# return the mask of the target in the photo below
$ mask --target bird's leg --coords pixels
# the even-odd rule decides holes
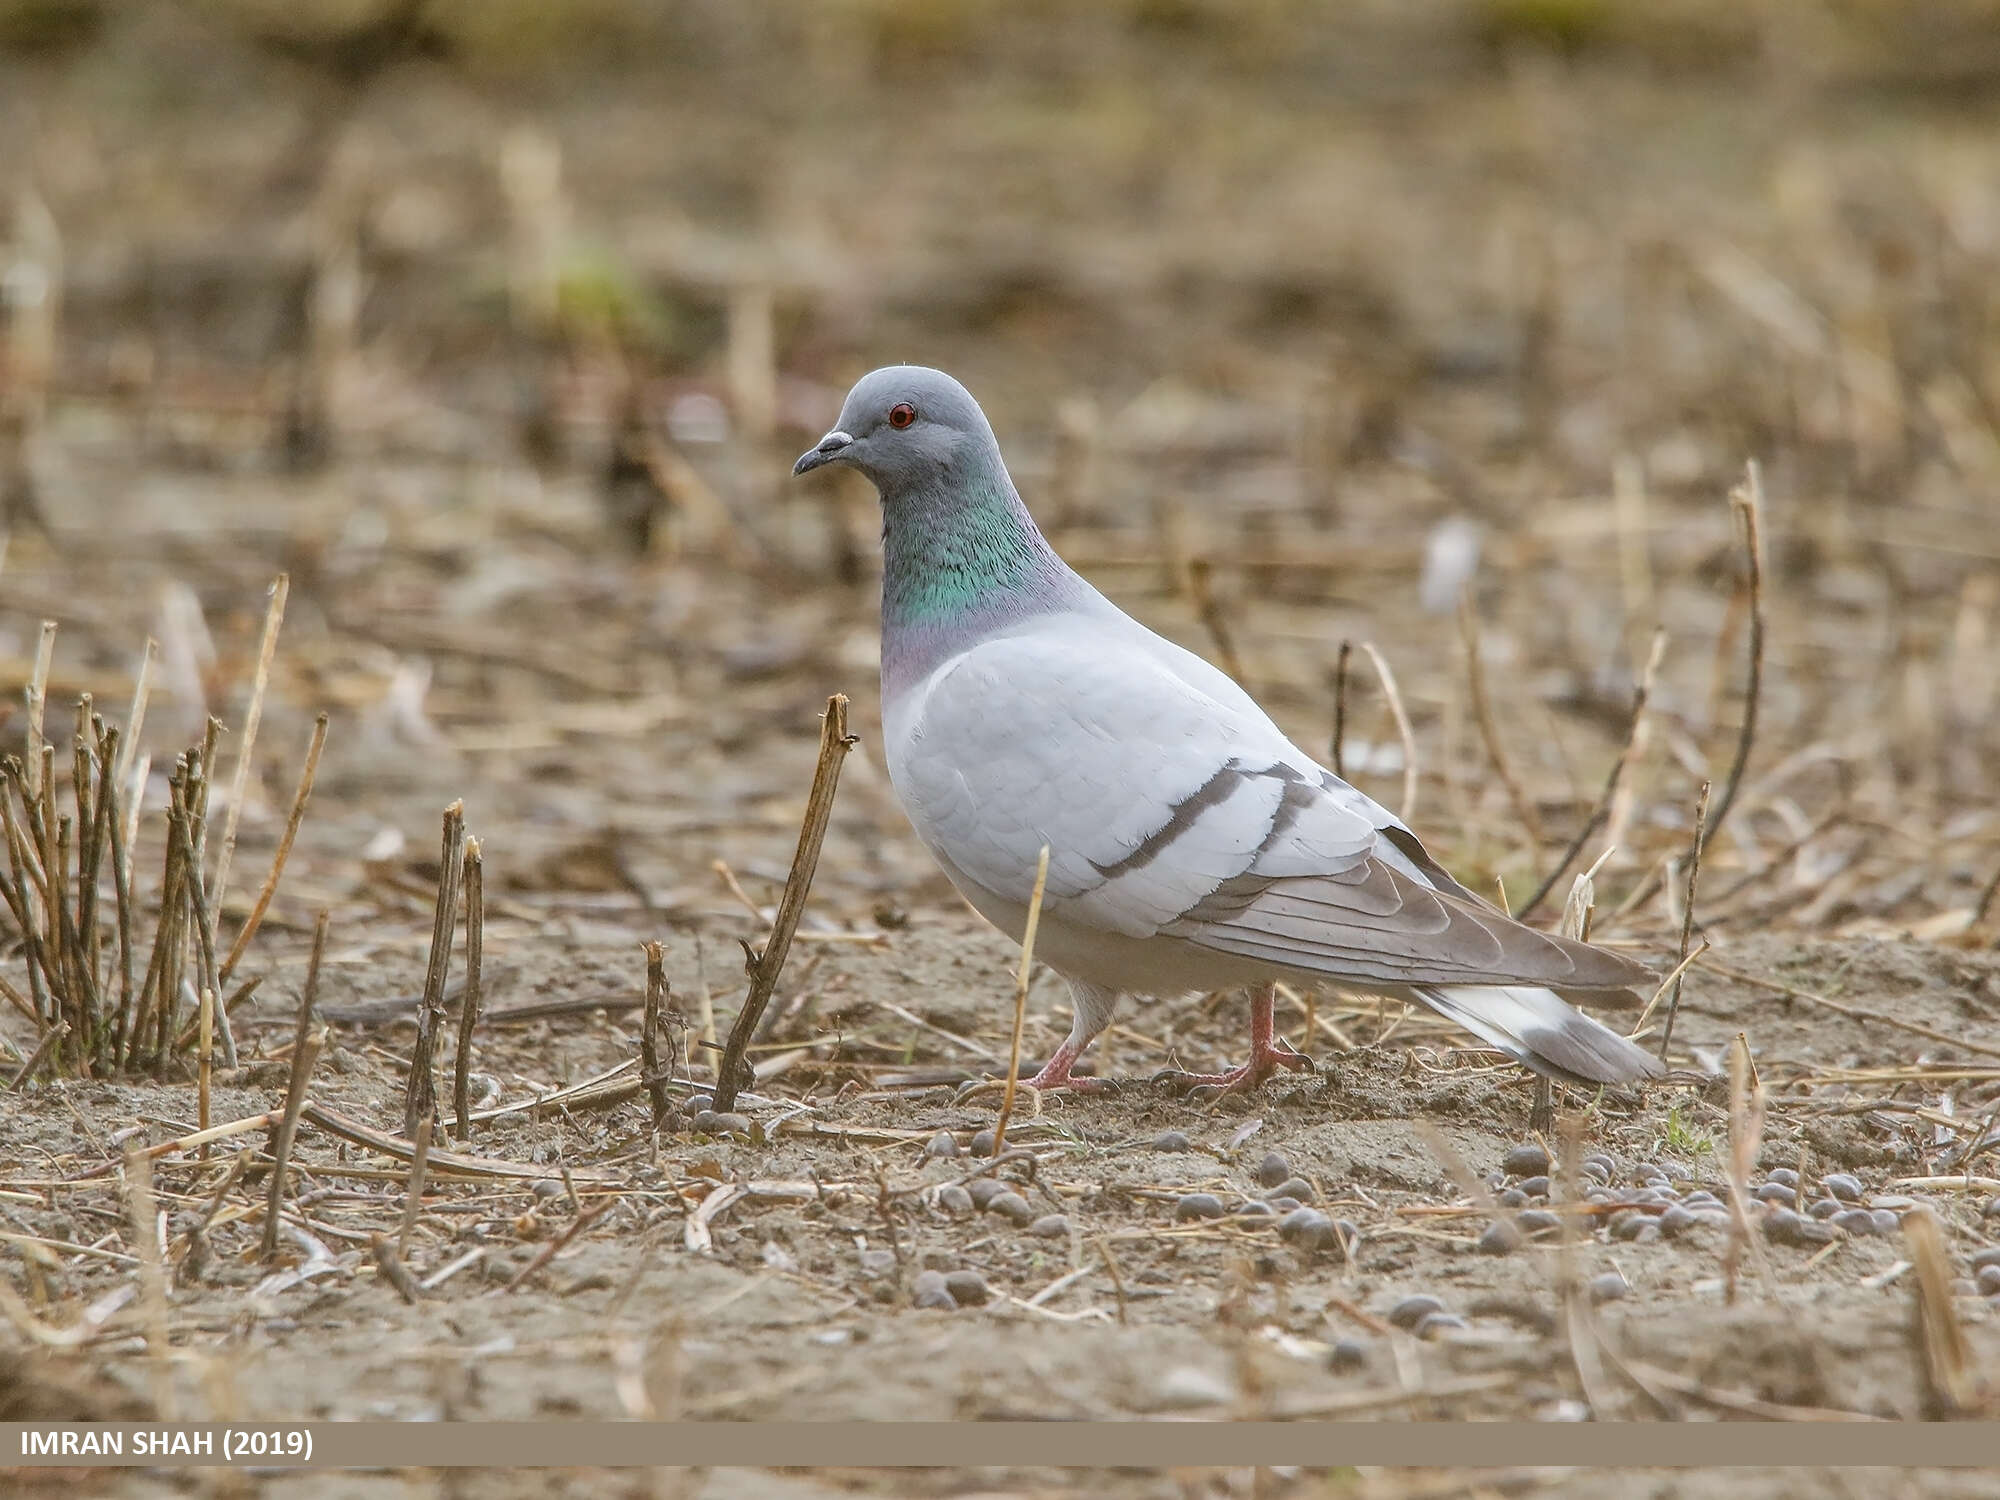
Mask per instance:
[[[1082,1092],[1104,1091],[1114,1087],[1108,1080],[1072,1077],[1071,1069],[1091,1041],[1109,1025],[1118,997],[1118,992],[1070,979],[1074,1021],[1070,1033],[1035,1076],[1024,1082],[1038,1090],[1067,1089]]]
[[[1275,1035],[1275,983],[1265,983],[1250,990],[1251,1055],[1247,1063],[1217,1074],[1197,1074],[1170,1070],[1157,1076],[1156,1080],[1169,1082],[1182,1089],[1207,1086],[1228,1090],[1257,1087],[1281,1069],[1314,1071],[1315,1063]]]

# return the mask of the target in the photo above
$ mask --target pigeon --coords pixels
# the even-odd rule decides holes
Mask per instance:
[[[1254,1089],[1282,1070],[1312,1071],[1313,1063],[1274,1034],[1275,983],[1328,982],[1419,1002],[1545,1078],[1585,1086],[1634,1082],[1661,1072],[1645,1051],[1568,1003],[1631,1007],[1654,976],[1627,956],[1524,926],[1453,879],[1396,816],[1312,760],[1226,674],[1130,618],[1057,557],[1020,499],[983,410],[957,380],[930,367],[892,366],[865,375],[847,395],[837,426],[795,462],[795,475],[838,464],[858,470],[877,487],[884,512],[881,675],[884,760],[894,789],[920,839],[975,911],[1021,942],[1044,847],[1049,859],[1034,953],[1069,982],[1075,1020],[1067,1038],[1029,1082],[1038,1089],[1093,1086],[1071,1070],[1127,993],[1157,997],[1247,987],[1250,1003],[1250,1059],[1222,1073],[1177,1075],[1182,1084]]]

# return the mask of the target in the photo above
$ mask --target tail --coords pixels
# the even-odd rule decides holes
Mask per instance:
[[[1568,1005],[1550,989],[1522,985],[1413,987],[1411,992],[1432,1009],[1539,1074],[1563,1082],[1585,1086],[1622,1083],[1660,1076],[1661,1065],[1630,1041]]]

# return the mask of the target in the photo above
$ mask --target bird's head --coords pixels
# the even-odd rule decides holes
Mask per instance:
[[[997,455],[995,440],[984,413],[963,386],[944,372],[920,366],[889,366],[862,377],[849,392],[835,427],[795,462],[795,475],[833,464],[846,464],[865,474],[886,497],[911,488],[931,484]]]

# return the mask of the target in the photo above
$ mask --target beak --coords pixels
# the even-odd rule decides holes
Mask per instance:
[[[837,429],[830,432],[812,449],[803,454],[794,465],[793,475],[802,475],[837,460],[855,440],[847,433]]]

